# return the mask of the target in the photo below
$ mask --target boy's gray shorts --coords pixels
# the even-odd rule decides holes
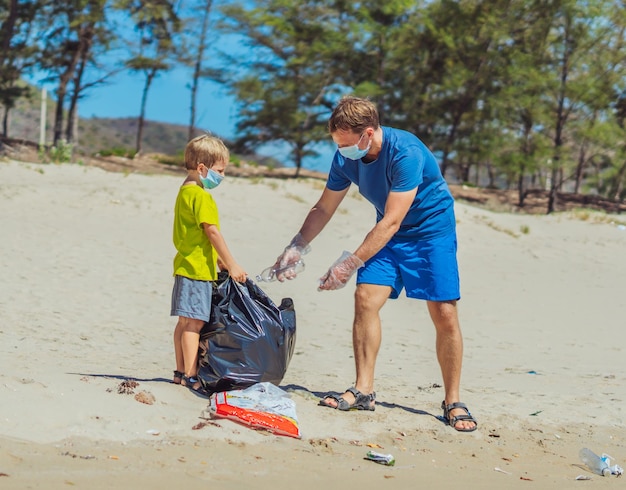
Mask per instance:
[[[209,321],[211,309],[211,302],[213,285],[212,281],[204,281],[191,279],[183,276],[176,275],[172,293],[171,308],[171,316],[180,316],[200,320]]]

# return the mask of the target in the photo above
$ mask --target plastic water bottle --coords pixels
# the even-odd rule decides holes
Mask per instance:
[[[603,476],[609,476],[612,474],[607,461],[603,458],[599,456],[589,449],[587,448],[582,448],[579,453],[580,458],[583,463],[594,473]]]
[[[275,268],[271,266],[262,271],[259,275],[256,276],[256,280],[259,282],[272,282],[276,280],[278,275],[285,273],[292,272],[295,274],[299,274],[301,272],[305,270],[305,264],[301,259],[296,262],[288,265],[282,268]]]

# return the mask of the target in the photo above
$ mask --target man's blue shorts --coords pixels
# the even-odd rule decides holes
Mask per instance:
[[[371,284],[389,286],[393,289],[389,297],[396,300],[404,287],[407,297],[431,301],[450,301],[460,299],[460,284],[456,254],[457,250],[456,232],[444,236],[423,240],[391,239],[386,246],[373,257],[368,260],[363,267],[359,269],[357,277],[357,284]]]
[[[175,275],[175,280],[172,293],[171,308],[171,316],[180,316],[200,320],[209,321],[211,312],[212,290],[213,285],[212,281],[204,281],[191,279],[180,275]]]

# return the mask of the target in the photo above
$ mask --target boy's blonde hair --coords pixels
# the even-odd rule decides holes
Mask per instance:
[[[222,161],[228,163],[229,159],[229,150],[219,138],[206,134],[195,137],[187,143],[184,156],[185,162],[185,166],[187,170],[196,170],[200,162],[210,168],[217,162]]]
[[[339,102],[332,113],[328,123],[328,129],[331,134],[338,130],[351,131],[357,133],[361,133],[368,127],[372,127],[377,130],[379,126],[379,116],[376,106],[370,100],[351,96],[344,96]]]

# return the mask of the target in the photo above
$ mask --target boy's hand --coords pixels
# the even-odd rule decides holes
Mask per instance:
[[[247,274],[244,269],[239,266],[239,264],[235,263],[228,270],[229,275],[236,281],[241,283],[245,282],[247,278]]]

